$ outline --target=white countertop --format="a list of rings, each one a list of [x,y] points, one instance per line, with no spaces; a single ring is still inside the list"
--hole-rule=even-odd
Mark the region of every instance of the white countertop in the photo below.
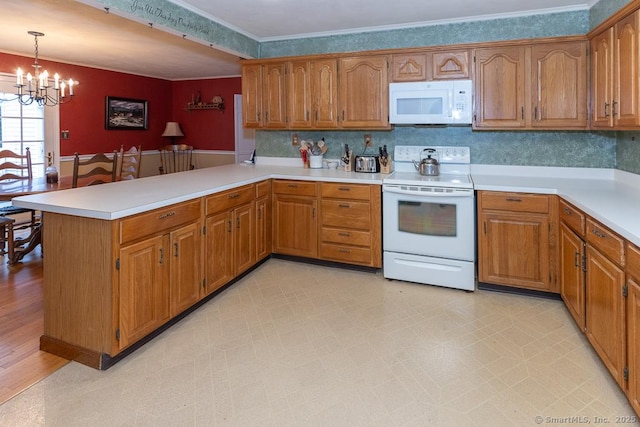
[[[536,167],[527,167],[484,165],[472,165],[471,170],[472,179],[476,190],[508,191],[547,194],[557,194],[603,224],[633,243],[640,246],[640,176],[619,170],[607,169]]]
[[[117,182],[95,186],[50,192],[12,198],[13,205],[42,211],[109,220],[113,220],[207,195],[270,178],[373,184],[382,184],[382,179],[387,175],[348,172],[338,169],[307,169],[300,167],[269,165],[242,165],[219,166],[178,173]]]
[[[286,163],[262,164],[256,165],[229,165],[89,187],[58,191],[14,198],[13,203],[17,206],[51,212],[109,220],[117,219],[271,178],[374,184],[380,185],[387,175],[347,172],[342,170],[316,169],[306,169]],[[471,174],[475,190],[510,191],[560,195],[569,202],[636,245],[640,246],[640,176],[619,170],[605,169],[537,167],[482,165],[471,165]]]

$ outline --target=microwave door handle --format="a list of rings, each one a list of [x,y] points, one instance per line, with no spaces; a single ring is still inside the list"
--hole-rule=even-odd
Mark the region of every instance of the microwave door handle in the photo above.
[[[453,117],[453,108],[454,96],[454,92],[453,88],[449,88],[451,89],[448,89],[448,98],[449,104],[448,113],[448,117]]]

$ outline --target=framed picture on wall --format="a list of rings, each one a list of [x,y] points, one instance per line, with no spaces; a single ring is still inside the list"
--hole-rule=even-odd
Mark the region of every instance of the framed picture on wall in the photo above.
[[[106,96],[105,121],[105,128],[108,130],[146,130],[148,125],[147,108],[147,101],[143,100],[114,97]]]

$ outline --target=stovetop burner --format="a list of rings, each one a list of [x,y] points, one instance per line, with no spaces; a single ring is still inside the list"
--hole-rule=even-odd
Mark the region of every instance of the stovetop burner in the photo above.
[[[396,146],[394,152],[394,172],[382,182],[385,184],[414,185],[437,187],[464,188],[473,189],[473,183],[470,174],[470,147],[430,146]],[[424,149],[432,149],[436,151],[435,157],[440,163],[440,174],[436,176],[430,176],[420,175],[417,170],[414,161],[419,163]]]

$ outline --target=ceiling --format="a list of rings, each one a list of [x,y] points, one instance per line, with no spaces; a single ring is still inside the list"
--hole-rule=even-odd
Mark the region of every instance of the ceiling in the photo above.
[[[2,0],[3,23],[0,27],[0,51],[33,57],[35,39],[26,32],[30,30],[42,32],[46,35],[38,39],[40,58],[172,80],[197,79],[240,75],[238,56],[169,33],[86,4],[72,0]],[[593,5],[597,0],[536,0],[535,6],[521,0],[395,0],[322,0],[169,0],[260,42],[332,34],[337,34],[425,25],[436,23],[495,18],[499,16],[518,16],[527,14],[585,9]]]

